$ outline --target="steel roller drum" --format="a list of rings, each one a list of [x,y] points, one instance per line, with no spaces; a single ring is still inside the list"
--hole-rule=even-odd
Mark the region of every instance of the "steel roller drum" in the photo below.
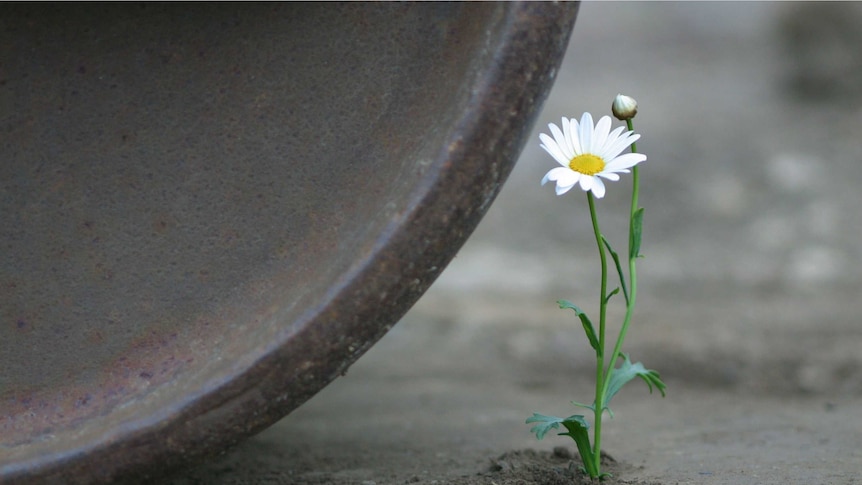
[[[222,4],[159,4],[3,5],[0,9],[0,212],[0,483],[87,483],[152,477],[220,451],[261,430],[292,411],[342,373],[407,311],[450,261],[490,205],[515,162],[552,83],[575,20],[577,4],[524,3]]]

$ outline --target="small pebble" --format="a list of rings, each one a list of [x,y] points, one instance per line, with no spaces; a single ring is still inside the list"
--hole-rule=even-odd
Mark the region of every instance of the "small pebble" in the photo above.
[[[553,448],[553,456],[558,458],[565,459],[571,459],[572,455],[568,449],[563,446],[557,446]]]

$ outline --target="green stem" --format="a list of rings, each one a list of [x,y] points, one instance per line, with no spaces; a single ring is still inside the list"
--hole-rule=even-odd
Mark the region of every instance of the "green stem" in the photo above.
[[[633,186],[630,216],[633,217],[638,208],[639,184],[639,168],[637,164],[632,168],[633,180]],[[633,131],[633,125],[631,119],[626,120],[627,128],[629,131]],[[637,148],[636,143],[632,143],[631,148],[631,153],[637,153]],[[630,226],[630,232],[631,230],[631,224]]]
[[[604,381],[601,387],[601,394],[602,398],[605,396],[610,380],[611,375],[620,356],[623,342],[633,315],[637,294],[637,280],[636,263],[637,255],[632,255],[632,249],[631,245],[633,240],[632,236],[634,215],[638,208],[639,184],[639,177],[638,166],[636,165],[632,168],[633,178],[633,184],[630,216],[629,253],[629,275],[630,283],[629,298],[623,323],[608,364],[608,370],[603,375]],[[633,132],[633,125],[631,119],[626,120],[628,130]],[[631,148],[632,153],[637,153],[636,143],[632,143]],[[599,403],[597,406],[603,407]]]
[[[631,258],[629,262],[630,280],[631,278],[630,298],[622,326],[608,364],[608,369],[604,376],[605,377],[601,394],[602,398],[606,394],[612,372],[615,367],[615,363],[620,356],[623,342],[632,318],[634,308],[636,300],[637,290],[636,273],[635,258]]]
[[[601,268],[600,309],[598,348],[596,352],[597,357],[596,376],[596,388],[594,416],[594,439],[593,456],[596,474],[600,473],[601,427],[602,408],[601,404],[605,391],[603,383],[606,381],[604,373],[605,326],[606,318],[607,268],[606,256],[600,230],[592,192],[588,190],[587,195],[592,223],[600,256]]]

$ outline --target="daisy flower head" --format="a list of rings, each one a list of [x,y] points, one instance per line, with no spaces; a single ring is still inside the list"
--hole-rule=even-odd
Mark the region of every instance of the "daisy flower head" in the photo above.
[[[584,192],[591,191],[596,198],[603,198],[606,190],[603,180],[618,181],[620,173],[628,173],[630,168],[647,159],[646,155],[638,153],[620,154],[641,136],[630,131],[623,132],[624,127],[619,127],[611,131],[611,120],[609,116],[604,116],[594,125],[591,114],[587,112],[582,115],[581,120],[562,118],[562,128],[550,122],[549,127],[553,138],[545,133],[540,134],[541,146],[562,166],[551,169],[542,180],[542,186],[550,181],[556,182],[556,195],[562,195],[578,184]]]

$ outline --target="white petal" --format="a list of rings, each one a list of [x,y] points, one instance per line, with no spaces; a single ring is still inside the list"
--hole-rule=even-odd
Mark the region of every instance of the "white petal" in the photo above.
[[[646,155],[639,153],[627,153],[616,158],[607,164],[604,171],[614,172],[618,172],[622,169],[627,169],[637,164],[646,160]]]
[[[566,186],[573,185],[578,182],[581,175],[565,167],[558,167],[550,170],[545,176],[542,182],[551,181],[555,181],[559,185]]]
[[[591,141],[594,127],[592,118],[590,112],[585,112],[582,116],[579,129],[579,139],[582,152],[580,153],[592,153],[591,148],[592,146]]]
[[[614,158],[640,138],[640,135],[630,132],[626,132],[616,140],[608,144],[603,150],[602,156],[607,160]]]
[[[570,159],[574,157],[577,152],[575,151],[577,144],[573,144],[573,139],[571,125],[570,120],[563,116],[562,123],[563,131],[567,146],[570,151],[571,155]]]
[[[624,128],[625,127],[621,126],[610,132],[608,136],[604,146],[597,151],[603,152],[599,155],[606,156],[606,154],[611,152],[611,148],[618,142],[620,135]],[[608,156],[608,160],[612,158],[619,153],[615,153],[611,156]]]
[[[597,177],[592,177],[594,184],[592,191],[596,198],[600,199],[604,197],[605,193],[605,186],[603,182]]]
[[[624,126],[620,126],[615,129],[609,133],[608,138],[609,142],[619,137],[622,132],[625,128]]]
[[[568,122],[569,129],[567,134],[570,145],[571,144],[573,151],[573,155],[578,155],[583,153],[580,142],[579,137],[579,128],[578,121],[572,117]]]
[[[588,191],[593,188],[595,179],[593,176],[583,175],[585,176],[580,177],[579,183],[583,191]]]
[[[611,181],[618,181],[620,178],[618,174],[613,172],[610,172],[604,171],[596,175],[599,177],[603,177]]]
[[[574,185],[564,186],[557,185],[555,191],[557,196],[558,195],[562,195],[569,191],[573,186],[574,188]]]
[[[624,132],[615,139],[609,139],[605,147],[603,147],[602,154],[610,159],[616,156],[631,144],[630,137],[633,132]]]
[[[592,143],[592,153],[600,153],[608,138],[611,124],[611,120],[609,116],[603,116],[598,122],[595,128]]]
[[[570,118],[569,121],[573,134],[578,135],[579,125],[579,121],[575,118]]]
[[[569,160],[574,156],[570,148],[562,131],[554,124],[550,122],[549,127],[553,135],[557,145],[560,149],[564,156]]]
[[[637,141],[641,136],[637,135],[630,131],[624,133],[612,143],[609,143],[605,149],[603,155],[606,157],[605,160],[609,160],[620,154],[624,150],[629,147],[633,143]]]
[[[555,141],[549,136],[543,133],[539,135],[542,142],[541,147],[547,151],[559,164],[564,166],[568,165],[570,159],[566,158],[564,154]]]

